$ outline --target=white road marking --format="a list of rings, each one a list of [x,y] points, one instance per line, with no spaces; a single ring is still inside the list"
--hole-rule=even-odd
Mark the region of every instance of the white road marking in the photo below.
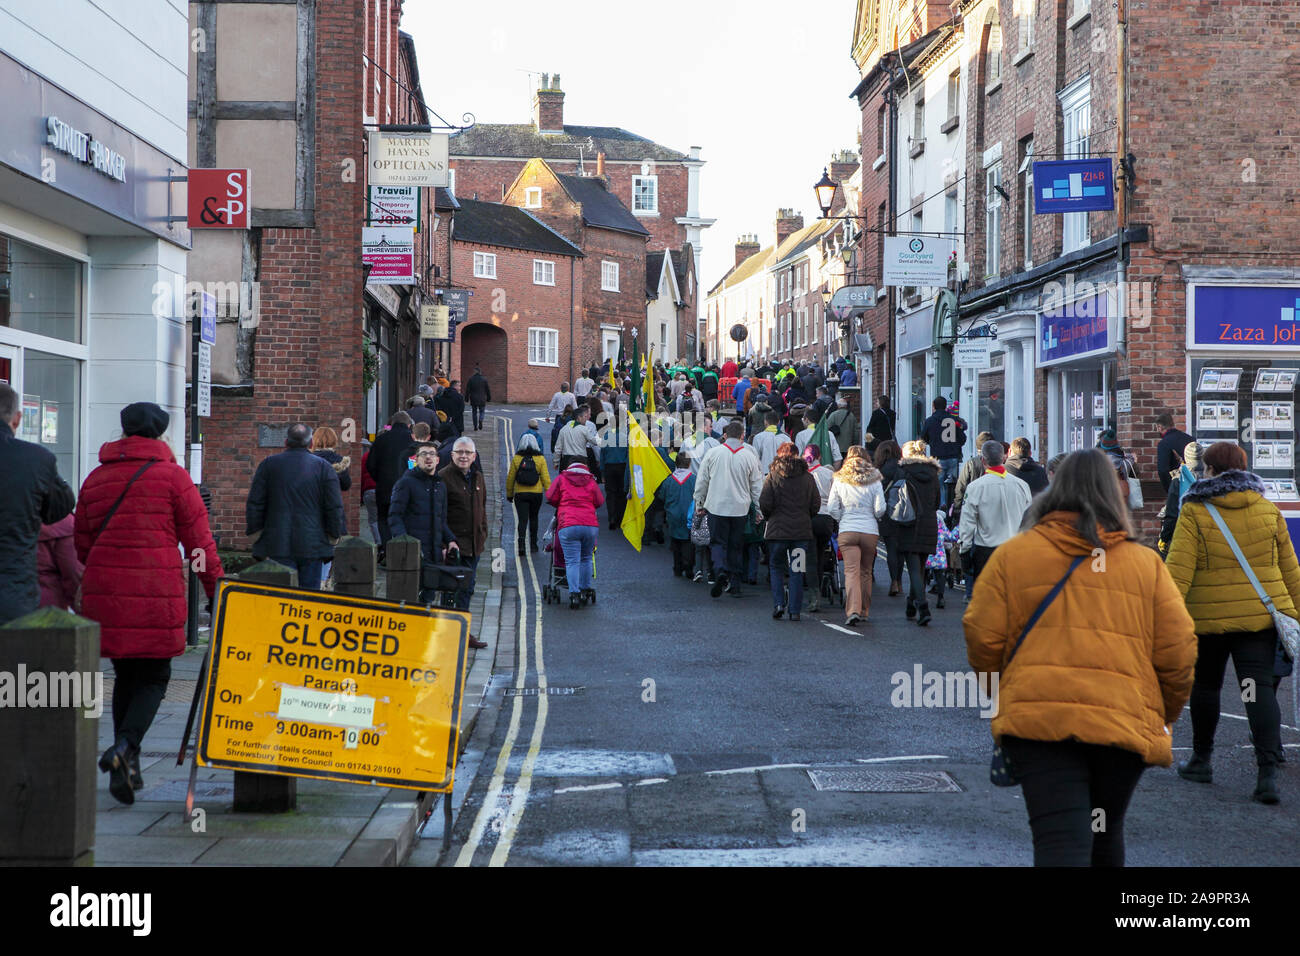
[[[658,784],[669,782],[667,778],[652,778],[639,781],[633,785],[638,786],[642,786]]]
[[[1234,719],[1246,721],[1250,718],[1246,717],[1248,716],[1225,713],[1221,712],[1219,716]],[[1297,728],[1288,725],[1284,724],[1280,724],[1281,729],[1288,730],[1297,730]]]
[[[498,812],[498,805],[510,757],[520,726],[525,699],[524,695],[515,695],[510,724],[501,748],[496,766],[483,802],[476,817],[469,837],[457,858],[455,866],[460,867],[472,865],[475,854],[492,820]],[[516,666],[516,688],[523,689],[526,680],[528,651],[526,625],[526,601],[521,590],[519,604],[518,638],[519,644]],[[518,579],[522,580],[521,561],[516,548],[516,567]],[[510,433],[510,419],[497,419],[503,422],[508,437]]]
[[[578,786],[556,789],[553,794],[559,794],[575,792],[583,792],[604,790],[621,788],[624,784],[617,782],[594,785]]]
[[[854,636],[861,636],[860,633],[849,628],[834,624],[826,621],[821,621],[822,624],[827,627],[840,632]]]
[[[706,772],[706,775],[725,775],[743,773],[749,773],[766,770],[783,769],[806,769],[811,765],[804,763],[788,763],[786,764],[778,764],[759,766],[754,766],[712,771]]]
[[[543,655],[543,628],[540,597],[540,586],[533,561],[529,559],[528,563],[536,612],[535,622],[535,652],[538,687],[536,720],[530,745],[515,788],[516,799],[512,803],[503,827],[501,835],[490,861],[489,866],[504,866],[524,811],[530,789],[534,769],[540,749],[549,706],[547,690],[548,686]]]
[[[935,759],[950,759],[948,755],[943,755],[931,754],[929,755],[917,755],[886,757],[868,758],[857,758],[855,762],[862,763],[878,763],[900,761]]]

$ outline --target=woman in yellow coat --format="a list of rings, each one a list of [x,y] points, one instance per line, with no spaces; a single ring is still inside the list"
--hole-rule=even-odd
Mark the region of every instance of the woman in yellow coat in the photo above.
[[[527,432],[521,436],[517,450],[511,461],[506,482],[507,500],[513,501],[516,511],[516,538],[519,556],[525,555],[525,529],[533,553],[538,552],[538,530],[539,514],[544,494],[551,482],[545,459],[534,436]],[[525,459],[531,464],[525,465]]]
[[[1194,757],[1178,768],[1183,779],[1207,783],[1212,781],[1211,757],[1227,660],[1231,655],[1238,680],[1244,688],[1254,685],[1245,707],[1256,752],[1258,779],[1253,798],[1267,804],[1279,803],[1275,770],[1281,754],[1280,713],[1275,689],[1274,666],[1278,640],[1272,619],[1206,506],[1214,505],[1277,611],[1295,619],[1300,603],[1300,565],[1280,510],[1265,498],[1261,478],[1247,471],[1246,452],[1235,444],[1219,442],[1207,449],[1201,459],[1207,477],[1192,484],[1185,496],[1168,553],[1167,566],[1194,619],[1199,645],[1191,703]]]
[[[997,712],[991,728],[1022,787],[1033,837],[1035,866],[1124,865],[1123,820],[1144,766],[1172,764],[1170,730],[1189,696],[1196,653],[1193,623],[1158,553],[1135,542],[1129,517],[1111,462],[1102,452],[1091,450],[1072,453],[1061,462],[1048,489],[1034,499],[1021,526],[1028,529],[996,548],[981,574],[963,618],[970,664],[979,672],[997,675]],[[1065,584],[1015,651],[1017,640],[1044,599],[1063,578]],[[1104,828],[1096,827],[1098,809],[1104,813]]]

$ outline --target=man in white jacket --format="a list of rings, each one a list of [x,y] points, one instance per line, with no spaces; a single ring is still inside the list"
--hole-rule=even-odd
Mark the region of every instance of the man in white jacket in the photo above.
[[[996,547],[1019,532],[1021,520],[1033,497],[1027,483],[1006,471],[1004,464],[1005,454],[1002,443],[988,440],[980,449],[986,468],[985,473],[967,486],[960,517],[960,550],[964,568],[970,568],[970,581],[976,578]]]
[[[752,445],[764,473],[769,470],[778,449],[783,445],[791,441],[788,435],[780,430],[781,415],[776,410],[770,410],[765,416],[766,428],[754,434],[752,441]]]
[[[712,555],[717,577],[710,594],[716,598],[726,589],[735,597],[741,596],[740,583],[744,576],[743,553],[745,526],[751,507],[757,509],[764,478],[764,472],[753,449],[743,442],[744,425],[739,421],[732,421],[724,430],[724,443],[705,454],[697,477],[694,497],[697,507],[705,510],[709,516]]]

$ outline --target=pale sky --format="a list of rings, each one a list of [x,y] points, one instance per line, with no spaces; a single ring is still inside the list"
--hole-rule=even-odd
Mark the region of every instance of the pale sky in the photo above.
[[[531,122],[531,92],[537,81],[525,71],[560,73],[567,124],[617,126],[683,152],[693,145],[702,146],[700,216],[718,221],[704,232],[700,282],[706,292],[732,265],[736,235],[755,231],[764,245],[772,244],[777,207],[795,207],[809,224],[819,213],[812,188],[834,150],[856,148],[861,116],[850,94],[859,79],[851,54],[854,0],[804,0],[798,4],[761,0],[666,0],[645,4],[564,0],[552,4],[507,0],[453,5],[417,0],[407,3],[401,28],[414,37],[423,90],[428,105],[452,123],[468,110],[482,123]]]

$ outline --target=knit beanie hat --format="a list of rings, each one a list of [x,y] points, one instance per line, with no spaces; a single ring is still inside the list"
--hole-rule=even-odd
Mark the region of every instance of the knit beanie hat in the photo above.
[[[169,414],[156,404],[151,402],[137,402],[126,406],[120,413],[120,421],[124,436],[137,436],[154,439],[160,438],[167,428],[170,420]]]
[[[1194,441],[1187,444],[1183,450],[1183,457],[1184,463],[1191,471],[1196,471],[1202,467],[1202,459],[1204,448],[1197,442]]]
[[[1119,445],[1115,429],[1107,429],[1102,432],[1097,446],[1106,451],[1119,450]]]

